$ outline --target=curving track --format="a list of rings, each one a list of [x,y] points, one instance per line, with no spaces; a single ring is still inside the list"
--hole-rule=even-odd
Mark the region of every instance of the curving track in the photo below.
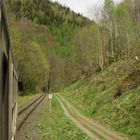
[[[40,104],[46,96],[47,95],[42,94],[44,95],[42,95],[28,105],[20,111],[18,112],[17,125],[17,134],[18,132],[21,128],[22,126],[28,118],[32,113]]]

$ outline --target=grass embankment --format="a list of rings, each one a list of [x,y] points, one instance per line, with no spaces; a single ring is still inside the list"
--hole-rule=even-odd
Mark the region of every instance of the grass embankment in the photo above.
[[[42,94],[30,94],[32,93],[22,96],[19,96],[18,99],[18,110],[22,109],[24,107],[31,102],[40,96]]]
[[[50,113],[48,112],[46,117],[41,121],[39,123],[37,126],[40,130],[43,136],[48,138],[49,136],[49,140],[89,140],[89,138],[78,128],[64,115],[64,112],[59,103],[57,99],[54,97],[52,101],[52,112]]]
[[[91,76],[90,78],[79,81],[75,83],[71,86],[68,88],[64,90],[62,94],[72,103],[74,104],[77,109],[81,111],[81,113],[82,113],[87,116],[92,117],[97,120],[116,131],[120,132],[126,135],[131,139],[134,139],[139,140],[140,138],[140,83],[140,63],[138,60],[137,63],[134,59],[128,60],[130,61],[121,60],[111,65],[103,74],[99,74]]]

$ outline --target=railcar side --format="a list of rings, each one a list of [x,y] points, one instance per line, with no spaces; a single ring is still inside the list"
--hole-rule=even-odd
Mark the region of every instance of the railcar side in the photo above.
[[[17,109],[17,104],[18,86],[18,79],[12,51],[8,29],[8,28],[5,11],[4,8],[3,1],[1,0],[0,3],[0,139],[3,140],[13,140],[16,131],[16,127]]]

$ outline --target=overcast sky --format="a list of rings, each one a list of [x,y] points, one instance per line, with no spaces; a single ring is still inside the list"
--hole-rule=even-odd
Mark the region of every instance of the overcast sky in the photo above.
[[[102,4],[103,6],[104,0],[50,0],[54,2],[55,1],[59,2],[59,3],[68,7],[69,7],[76,12],[80,13],[85,16],[90,17],[88,18],[94,19],[95,13],[100,6],[101,8]],[[118,3],[123,0],[112,0],[116,3]]]

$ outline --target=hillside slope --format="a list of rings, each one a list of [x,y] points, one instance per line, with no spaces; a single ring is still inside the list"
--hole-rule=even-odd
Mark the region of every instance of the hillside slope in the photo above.
[[[89,78],[85,78],[84,80],[76,82],[71,86],[63,91],[62,95],[71,102],[84,114],[92,118],[96,119],[102,123],[115,130],[125,134],[131,139],[134,139],[139,140],[140,138],[140,110],[139,112],[140,106],[140,62],[135,60],[135,58],[131,58],[130,60],[121,60],[112,64],[107,70],[102,73],[104,74],[93,75]]]

